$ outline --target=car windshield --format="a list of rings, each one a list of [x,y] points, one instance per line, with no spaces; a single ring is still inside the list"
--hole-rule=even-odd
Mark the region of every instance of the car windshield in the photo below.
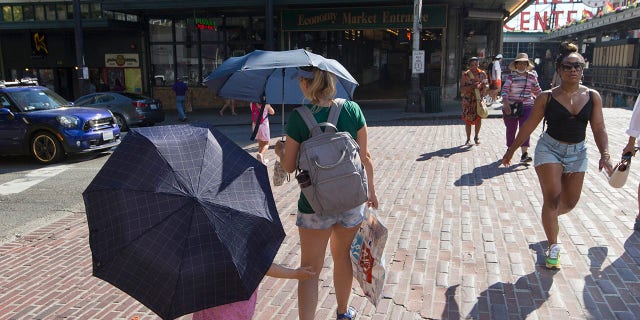
[[[50,110],[71,105],[66,100],[54,92],[48,89],[41,90],[29,89],[25,90],[10,92],[8,93],[17,104],[20,109],[26,112],[42,110]]]

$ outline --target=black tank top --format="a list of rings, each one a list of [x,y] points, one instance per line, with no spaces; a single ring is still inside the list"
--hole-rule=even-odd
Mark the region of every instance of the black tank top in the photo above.
[[[545,118],[547,125],[546,133],[556,140],[574,144],[584,141],[586,136],[586,127],[591,117],[593,109],[592,95],[592,91],[589,89],[589,99],[577,115],[572,114],[549,93],[550,98],[545,110]]]

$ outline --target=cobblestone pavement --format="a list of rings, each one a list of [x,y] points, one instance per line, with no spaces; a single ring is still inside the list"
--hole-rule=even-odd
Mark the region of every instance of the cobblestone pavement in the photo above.
[[[598,153],[588,128],[589,168],[580,202],[572,212],[560,218],[563,269],[555,272],[544,269],[545,236],[539,220],[542,199],[534,168],[520,165],[505,168],[498,165],[504,151],[504,125],[499,118],[483,120],[480,145],[464,146],[464,127],[458,119],[378,121],[370,123],[370,144],[375,166],[375,179],[381,206],[377,213],[389,230],[386,252],[387,278],[381,303],[375,309],[365,298],[355,282],[351,304],[360,311],[359,319],[618,319],[636,319],[640,313],[640,236],[631,229],[637,208],[636,193],[640,171],[634,168],[625,187],[613,190],[597,170]],[[91,261],[85,215],[81,207],[75,214],[0,247],[0,319],[157,319],[150,311],[109,284],[91,276]],[[297,319],[296,281],[265,278],[260,287],[256,319]],[[294,181],[273,189],[287,236],[275,261],[296,267],[300,258],[295,216],[298,188]],[[616,159],[627,139],[624,133],[632,111],[625,109],[605,109],[611,154]],[[332,262],[328,254],[320,279],[320,302],[316,319],[335,319],[335,299],[332,287]],[[533,147],[541,131],[541,125],[531,138]]]

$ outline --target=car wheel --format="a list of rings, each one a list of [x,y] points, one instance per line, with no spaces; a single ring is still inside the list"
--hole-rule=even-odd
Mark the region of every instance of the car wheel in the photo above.
[[[64,155],[64,151],[60,142],[55,136],[48,132],[42,131],[35,134],[31,141],[30,145],[32,154],[37,161],[44,164],[48,164],[57,162],[62,159]]]
[[[114,116],[116,120],[116,122],[120,128],[121,131],[128,131],[129,128],[124,117],[122,115],[118,114],[114,114]]]

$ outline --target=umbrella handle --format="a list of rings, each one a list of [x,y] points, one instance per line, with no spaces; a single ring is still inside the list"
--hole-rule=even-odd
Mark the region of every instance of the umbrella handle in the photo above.
[[[343,150],[340,159],[336,162],[332,164],[326,165],[324,165],[324,166],[318,163],[316,159],[314,159],[314,162],[316,166],[322,169],[330,169],[336,166],[341,163],[344,159],[346,155],[346,150]]]

